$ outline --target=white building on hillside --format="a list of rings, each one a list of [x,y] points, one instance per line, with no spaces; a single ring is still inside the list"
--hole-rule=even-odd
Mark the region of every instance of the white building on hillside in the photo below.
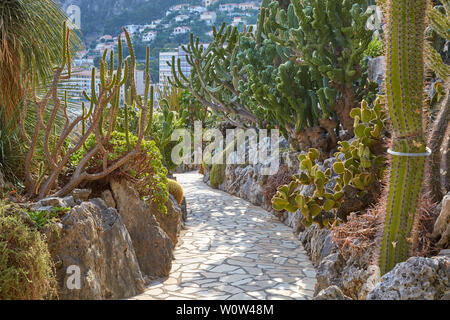
[[[217,2],[217,0],[203,0],[203,5],[206,7],[208,7]]]
[[[236,3],[228,3],[226,4],[220,4],[219,6],[219,10],[223,12],[230,12],[234,11],[234,10],[239,8],[239,5]]]
[[[216,22],[217,16],[216,12],[210,11],[209,11],[201,14],[200,19],[201,20],[206,22],[206,24],[211,25],[212,25]]]
[[[177,22],[181,22],[190,18],[188,17],[190,16],[186,15],[182,14],[184,15],[179,15],[175,17],[175,21]]]
[[[155,31],[148,31],[147,33],[143,35],[142,40],[144,42],[150,42],[156,39],[157,35],[157,32]]]
[[[192,6],[190,7],[189,8],[189,12],[192,13],[200,13],[200,14],[208,10],[205,7],[201,6]]]
[[[234,17],[232,23],[231,22],[232,26],[237,26],[241,23],[245,23],[245,19],[244,21],[243,17]]]
[[[174,29],[173,34],[176,35],[183,34],[187,33],[191,31],[191,28],[186,26],[180,26],[175,28]]]
[[[255,3],[255,2],[251,1],[253,2],[240,3],[238,6],[239,9],[242,10],[258,10],[259,8]]]
[[[175,57],[175,63],[178,64],[178,58],[180,61],[180,67],[181,71],[186,78],[189,78],[191,73],[191,67],[187,61],[186,56],[187,56],[186,52],[182,48],[180,45],[176,51],[166,52],[160,52],[159,69],[159,79],[160,87],[168,83],[168,79],[173,77],[172,70],[168,63],[172,63],[172,57]],[[178,73],[178,65],[176,65],[176,69]]]
[[[126,30],[131,34],[133,34],[137,32],[137,30],[138,32],[141,26],[139,25],[128,25],[124,27],[126,28]]]
[[[178,51],[172,51],[168,52],[160,52],[159,57],[159,81],[160,83],[164,83],[168,81],[167,79],[171,78],[172,76],[172,69],[168,64],[168,63],[172,63],[172,57],[176,57],[175,58],[176,61],[178,57]]]

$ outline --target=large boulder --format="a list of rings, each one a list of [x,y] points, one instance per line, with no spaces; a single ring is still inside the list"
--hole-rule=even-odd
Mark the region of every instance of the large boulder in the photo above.
[[[398,264],[393,270],[383,276],[381,282],[367,295],[367,300],[439,300],[443,299],[450,300],[450,260],[446,255],[432,258],[413,257],[403,263]]]
[[[321,291],[318,295],[313,298],[313,300],[352,300],[351,298],[344,295],[344,294],[339,287],[335,286],[331,286]]]
[[[128,181],[124,179],[112,179],[110,183],[111,189],[120,215],[130,234],[131,238],[141,270],[147,277],[160,277],[167,276],[171,270],[172,264],[174,244],[165,231],[160,226],[148,205],[141,199],[136,191]]]
[[[167,214],[161,213],[158,209],[156,204],[152,203],[150,204],[151,208],[151,211],[156,218],[160,226],[167,234],[172,241],[175,246],[178,242],[178,238],[181,230],[182,218],[182,212],[180,207],[174,197],[171,194],[169,200],[166,205],[167,207]]]
[[[74,208],[62,218],[59,226],[61,230],[58,238],[53,233],[49,233],[49,247],[52,257],[55,262],[58,284],[58,294],[60,299],[71,300],[87,299],[91,300],[127,298],[142,293],[144,288],[144,282],[135,253],[130,236],[117,211],[107,207],[102,199],[94,199],[89,202],[84,202]],[[71,279],[73,268],[80,270],[80,288],[69,287],[67,283],[77,279]]]

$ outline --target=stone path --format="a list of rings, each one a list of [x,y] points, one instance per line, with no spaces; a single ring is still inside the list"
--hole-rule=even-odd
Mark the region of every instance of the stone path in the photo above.
[[[188,221],[175,251],[175,258],[170,276],[150,284],[144,294],[133,298],[140,300],[178,300],[182,299],[209,300],[251,300],[264,299],[303,300],[312,298],[315,282],[315,271],[301,244],[294,236],[292,230],[278,221],[268,212],[241,199],[211,188],[202,182],[202,176],[196,173],[178,174],[177,179],[184,188],[188,206]]]

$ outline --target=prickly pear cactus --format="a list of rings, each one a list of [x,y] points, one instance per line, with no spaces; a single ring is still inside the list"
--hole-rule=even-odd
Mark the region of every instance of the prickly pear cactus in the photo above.
[[[305,218],[303,222],[307,227],[316,222],[320,227],[330,227],[334,224],[345,221],[349,213],[363,209],[377,200],[381,190],[379,182],[383,175],[386,161],[383,149],[379,147],[382,143],[382,132],[384,128],[385,115],[383,111],[384,97],[378,97],[372,109],[364,100],[360,108],[352,109],[351,115],[354,120],[356,139],[351,143],[344,141],[340,142],[339,152],[335,154],[336,161],[333,166],[325,171],[321,171],[317,162],[320,155],[318,150],[312,149],[306,154],[299,155],[301,174],[294,176],[293,180],[288,186],[281,186],[272,200],[273,208],[278,211],[286,210],[290,212],[301,211]],[[299,190],[300,185],[314,185],[314,193],[312,197],[302,195]],[[334,187],[330,186],[332,176],[335,181]],[[352,205],[347,204],[349,198]]]

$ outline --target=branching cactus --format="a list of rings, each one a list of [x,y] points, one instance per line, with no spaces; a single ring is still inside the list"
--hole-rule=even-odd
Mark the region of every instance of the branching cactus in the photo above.
[[[137,96],[134,75],[135,60],[129,34],[124,30],[131,55],[124,62],[122,55],[122,42],[119,37],[119,43],[118,66],[114,67],[114,56],[112,52],[108,63],[106,51],[100,62],[100,85],[96,86],[96,69],[92,68],[91,94],[83,93],[88,102],[89,107],[82,106],[82,114],[73,119],[68,116],[67,93],[63,102],[58,96],[58,86],[61,79],[70,79],[71,73],[71,58],[68,46],[70,35],[69,29],[64,25],[64,49],[62,53],[63,63],[56,69],[52,83],[47,93],[42,97],[38,97],[34,92],[33,97],[37,111],[37,121],[32,137],[27,136],[25,128],[25,119],[29,106],[24,104],[21,122],[23,135],[30,146],[26,159],[25,180],[28,198],[42,199],[53,192],[55,196],[65,196],[83,182],[100,180],[107,176],[136,158],[140,154],[147,122],[148,106],[148,96],[150,78],[147,73],[145,88],[145,97]],[[135,106],[139,109],[139,126],[136,140],[132,147],[128,146],[127,152],[117,160],[111,163],[109,159],[108,147],[117,123],[117,117],[120,106],[120,93],[127,82],[130,94],[128,105]],[[61,186],[57,185],[58,179],[68,165],[74,154],[78,153],[82,148],[86,149],[84,153],[67,182]],[[66,120],[62,132],[58,132],[57,141],[53,141],[52,134],[54,130],[56,114],[61,111],[64,113]],[[44,160],[39,165],[39,176],[35,177],[33,168],[39,155],[35,154],[39,139],[42,139],[42,144],[44,148]],[[103,161],[101,167],[97,173],[89,173],[87,168],[90,161],[95,158]],[[80,126],[81,135],[74,141],[72,147],[66,148],[68,139],[77,131]],[[54,106],[48,119],[44,118],[44,114],[49,104],[50,99],[54,101]],[[92,148],[87,149],[86,143],[91,137],[95,137],[95,143]],[[63,75],[66,69],[68,75]]]
[[[423,103],[424,68],[424,42],[425,24],[427,9],[427,0],[388,0],[383,2],[387,22],[385,31],[387,52],[386,85],[387,104],[393,127],[392,160],[383,237],[381,247],[379,262],[382,275],[390,271],[397,263],[405,261],[412,253],[414,246],[414,236],[413,229],[417,209],[419,205],[419,198],[423,177],[426,149],[425,138],[422,121]]]
[[[336,103],[331,106],[338,116],[344,128],[350,132],[353,131],[353,121],[349,116],[351,110],[358,107],[358,91],[365,86],[365,79],[362,79],[363,70],[360,63],[364,52],[372,39],[372,31],[366,29],[366,24],[371,12],[367,10],[367,2],[362,0],[345,1],[339,0],[293,0],[295,12],[299,20],[299,28],[293,31],[296,45],[301,52],[301,56],[310,67],[312,75],[327,83],[327,88],[322,94],[323,98],[330,95],[337,97]]]

